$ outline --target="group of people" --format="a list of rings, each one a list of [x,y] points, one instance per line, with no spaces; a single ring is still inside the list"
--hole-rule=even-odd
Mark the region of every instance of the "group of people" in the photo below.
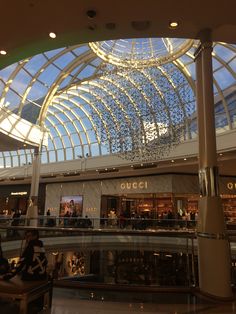
[[[75,212],[70,213],[68,210],[62,217],[61,215],[61,224],[65,227],[70,227],[87,228],[91,228],[92,226],[92,222],[91,220],[87,215],[83,218],[77,215],[77,213]]]
[[[103,213],[99,223],[103,226],[117,226],[122,229],[131,226],[132,229],[143,230],[149,227],[153,227],[157,226],[162,227],[196,227],[197,213],[194,211],[182,211],[174,212],[171,210],[164,209],[163,211],[159,213],[158,217],[153,217],[149,212],[125,211],[121,211],[119,215],[116,210],[113,209],[108,212],[107,216]]]

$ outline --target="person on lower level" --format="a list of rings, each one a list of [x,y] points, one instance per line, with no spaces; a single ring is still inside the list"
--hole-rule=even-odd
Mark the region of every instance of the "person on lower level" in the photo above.
[[[17,274],[21,274],[21,279],[26,281],[43,280],[47,278],[47,274],[46,270],[47,264],[47,260],[43,243],[39,238],[38,229],[27,230],[25,235],[26,243],[25,248],[15,269],[5,275],[2,279],[9,280]]]

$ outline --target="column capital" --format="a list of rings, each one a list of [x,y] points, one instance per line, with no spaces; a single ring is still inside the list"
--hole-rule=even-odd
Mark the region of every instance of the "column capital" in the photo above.
[[[200,42],[194,53],[194,60],[196,63],[196,59],[200,56],[202,51],[206,49],[211,49],[212,52],[213,49],[212,42],[210,41],[208,41],[203,43],[201,42]]]

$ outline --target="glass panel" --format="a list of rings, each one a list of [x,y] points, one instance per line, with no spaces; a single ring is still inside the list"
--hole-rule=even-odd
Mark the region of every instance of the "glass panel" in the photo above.
[[[24,67],[29,72],[33,75],[35,75],[42,66],[47,62],[46,58],[42,54],[38,54],[30,59],[30,61],[25,64]]]
[[[96,68],[90,65],[88,65],[79,73],[78,77],[81,79],[87,78],[87,77],[91,76],[94,72]]]
[[[43,151],[42,154],[41,158],[41,162],[44,164],[49,162],[48,159],[47,151]]]
[[[43,103],[43,99],[40,98],[45,97],[48,91],[48,87],[45,86],[41,83],[36,81],[32,86],[27,96],[28,99],[33,100],[41,100],[36,103],[39,103],[41,105]]]
[[[20,164],[22,165],[26,165],[26,155],[21,154],[20,157]]]
[[[57,155],[58,161],[64,161],[65,160],[64,151],[65,150],[57,150]]]
[[[75,55],[74,57],[71,52],[67,52],[67,53],[63,55],[54,61],[53,63],[61,69],[63,69],[71,62],[75,59]]]
[[[13,163],[13,167],[18,167],[19,165],[19,161],[18,156],[13,156],[12,159]]]
[[[82,141],[82,144],[86,144],[88,142],[86,136],[84,132],[80,132],[80,136]]]
[[[55,66],[51,65],[50,65],[40,74],[39,78],[41,81],[45,83],[49,86],[54,82],[57,76],[61,73]]]
[[[0,71],[0,77],[5,81],[7,81],[10,76],[14,70],[15,70],[18,65],[18,63],[15,63],[5,68]]]
[[[73,144],[71,145],[75,146],[80,144],[80,139],[77,133],[71,135],[71,139]]]
[[[21,97],[19,97],[16,93],[11,90],[10,89],[7,93],[6,97],[5,98],[5,103],[6,103],[9,110],[13,111],[17,109],[18,109],[19,105],[21,101]]]
[[[214,48],[214,52],[222,59],[226,62],[227,62],[236,54],[233,51],[219,44],[216,44]]]
[[[51,50],[44,53],[49,59],[55,56],[65,49],[66,48],[58,48],[60,49]]]
[[[78,158],[83,155],[83,153],[82,146],[78,146],[74,147],[75,154],[75,158]]]
[[[62,139],[63,142],[65,147],[71,147],[71,142],[68,136],[63,136]]]
[[[23,94],[26,89],[27,88],[29,83],[30,83],[32,79],[33,78],[29,75],[22,69],[16,76],[13,81],[11,85],[11,88],[17,92],[21,94]]]
[[[54,144],[57,150],[58,149],[63,148],[62,142],[60,138],[58,137],[54,137]]]
[[[92,156],[99,156],[100,154],[99,149],[99,145],[97,143],[93,143],[92,145],[91,143],[91,152]]]
[[[223,68],[215,72],[214,73],[214,77],[218,83],[222,90],[223,90],[228,87],[234,83],[235,83],[235,80],[228,70],[224,68]]]
[[[0,159],[0,168],[4,168],[4,160],[1,156]]]
[[[89,45],[81,45],[80,47],[73,49],[73,52],[78,56],[79,56],[90,49],[88,46]]]
[[[55,151],[49,151],[49,158],[50,162],[55,162],[56,160],[56,156]]]
[[[73,149],[71,148],[67,148],[66,151],[66,160],[72,160],[73,158]]]

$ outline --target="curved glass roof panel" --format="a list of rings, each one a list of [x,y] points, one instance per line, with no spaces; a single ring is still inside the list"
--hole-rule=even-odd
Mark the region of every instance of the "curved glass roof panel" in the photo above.
[[[169,38],[137,38],[135,39],[123,39],[106,41],[94,42],[89,44],[92,50],[102,59],[107,62],[120,66],[124,67],[128,67],[131,65],[137,67],[156,65],[162,65],[173,60],[182,55],[190,48],[192,44],[192,40]]]
[[[146,143],[151,143],[154,139],[162,137],[166,130],[180,122],[185,125],[185,140],[197,136],[195,96],[195,75],[194,52],[199,42],[189,40],[162,38],[141,38],[98,42],[75,46],[62,48],[46,52],[18,62],[0,71],[0,105],[5,106],[28,121],[45,126],[49,131],[49,146],[43,148],[42,161],[44,163],[74,159],[79,157],[94,156],[116,153],[118,148],[114,144],[117,136],[121,136],[122,132],[127,131],[126,141],[131,144],[134,134],[129,130],[133,120],[143,132]],[[214,43],[212,56],[213,60],[216,125],[216,132],[221,133],[236,127],[236,94],[235,90],[236,76],[236,46],[223,43]],[[22,165],[32,162],[32,150],[21,150],[9,154],[0,152],[0,167],[9,167]]]

